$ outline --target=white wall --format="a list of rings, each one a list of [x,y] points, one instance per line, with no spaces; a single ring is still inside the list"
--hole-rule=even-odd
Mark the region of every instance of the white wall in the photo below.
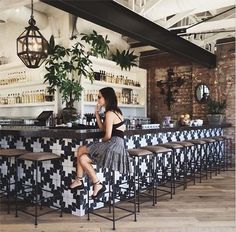
[[[19,35],[24,31],[26,26],[28,26],[28,22],[25,23],[25,25],[14,23],[9,21],[4,24],[0,24],[0,56],[6,56],[9,63],[21,62],[17,55],[16,46],[16,40]],[[57,15],[52,15],[48,17],[48,26],[44,29],[40,31],[48,41],[50,37],[53,33],[57,43],[63,44],[64,46],[69,47],[72,42],[68,39],[70,38],[73,25],[71,25],[70,15],[62,11]],[[112,31],[99,26],[82,19],[78,19],[77,24],[78,34],[83,33],[90,33],[94,29],[100,34],[104,35],[108,35],[108,39],[110,40],[110,52],[115,51],[117,48],[121,50],[129,48],[127,42],[122,39],[121,35]],[[43,107],[38,106],[38,108],[26,108],[22,107],[18,108],[0,108],[0,116],[13,117],[27,117],[34,118],[38,116],[38,114],[44,110],[50,110],[50,107]],[[61,108],[60,103],[59,101],[58,104],[59,108]],[[77,38],[80,39],[81,35]],[[0,67],[0,73],[1,71],[1,65]],[[37,20],[36,23],[37,26]]]

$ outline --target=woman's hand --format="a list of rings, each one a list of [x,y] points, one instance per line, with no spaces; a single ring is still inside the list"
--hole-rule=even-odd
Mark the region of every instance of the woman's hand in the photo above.
[[[101,120],[100,113],[99,115],[102,106],[98,104],[97,104],[95,109],[95,113],[96,119],[99,129],[103,130],[104,132],[104,126],[102,121]]]
[[[99,114],[100,111],[102,107],[101,105],[97,104],[95,110],[95,114]]]

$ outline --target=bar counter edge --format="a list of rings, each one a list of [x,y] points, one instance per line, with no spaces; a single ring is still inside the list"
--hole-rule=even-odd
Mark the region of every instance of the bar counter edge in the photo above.
[[[4,128],[0,128],[0,136],[6,136],[8,135],[26,137],[40,137],[59,138],[57,139],[66,138],[73,139],[77,138],[78,139],[82,139],[97,138],[102,137],[102,132],[98,129],[80,129],[82,130],[68,128],[62,129],[37,128],[26,128],[2,127]],[[231,127],[231,124],[222,124],[224,125],[217,126],[213,126],[207,125],[194,127],[186,126],[170,128],[150,129],[136,129],[126,130],[125,132],[125,136],[142,135],[146,134],[161,133],[180,131],[186,131],[207,129],[220,128],[224,128]]]

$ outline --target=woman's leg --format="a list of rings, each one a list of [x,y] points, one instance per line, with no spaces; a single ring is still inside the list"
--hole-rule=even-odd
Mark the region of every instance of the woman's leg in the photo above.
[[[76,176],[75,181],[71,183],[70,188],[72,188],[72,189],[82,185],[82,180],[84,173],[84,171],[80,163],[80,156],[83,154],[88,152],[86,146],[82,146],[78,148],[77,153],[77,163]]]
[[[82,178],[84,174],[84,171],[82,166],[81,165],[80,160],[80,156],[84,154],[88,154],[88,151],[86,146],[82,146],[78,148],[77,155],[77,177]]]
[[[80,156],[80,163],[82,167],[82,169],[86,171],[86,172],[89,176],[92,181],[93,185],[94,183],[94,188],[93,195],[96,196],[99,190],[103,188],[103,185],[98,183],[100,183],[100,182],[93,167],[92,166],[92,162],[87,155],[87,153],[85,153]]]

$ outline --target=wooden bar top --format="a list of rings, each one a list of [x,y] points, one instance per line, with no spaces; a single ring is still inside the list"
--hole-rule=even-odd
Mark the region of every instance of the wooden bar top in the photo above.
[[[9,135],[23,137],[37,137],[62,138],[67,138],[71,139],[76,138],[81,140],[91,138],[97,138],[102,137],[103,133],[98,129],[79,129],[67,128],[53,129],[45,127],[38,127],[34,126],[30,127],[24,126],[21,127],[17,126],[2,126],[0,129],[0,136],[7,136]],[[206,125],[194,127],[186,126],[170,128],[150,129],[130,129],[125,131],[125,136],[140,135],[158,133],[163,133],[179,131],[202,130],[206,129],[223,128],[231,127],[231,123],[218,126],[212,126]]]

